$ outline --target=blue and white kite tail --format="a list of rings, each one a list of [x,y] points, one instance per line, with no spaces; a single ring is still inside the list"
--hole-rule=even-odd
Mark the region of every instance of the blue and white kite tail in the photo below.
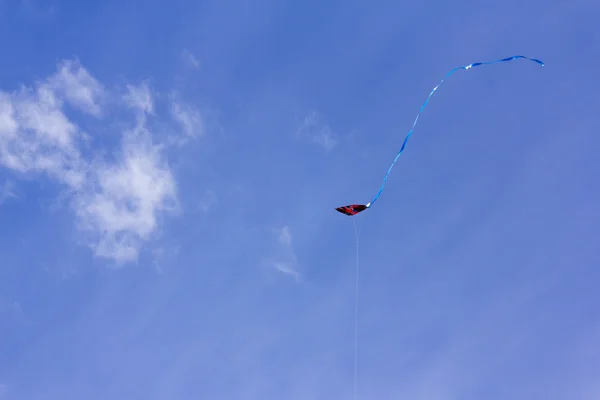
[[[461,70],[468,70],[475,67],[492,64],[511,61],[517,59],[525,59],[536,63],[544,67],[543,61],[519,55],[509,57],[487,62],[477,62],[467,65],[457,67],[449,71],[444,77],[432,90],[419,110],[411,128],[405,138],[397,155],[385,174],[382,185],[373,200],[365,205],[357,204],[353,204],[336,208],[337,211],[347,215],[352,216],[371,207],[378,199],[384,188],[388,177],[392,169],[399,157],[403,152],[409,138],[413,132],[415,127],[422,112],[427,105],[431,97],[445,80],[456,71]]]

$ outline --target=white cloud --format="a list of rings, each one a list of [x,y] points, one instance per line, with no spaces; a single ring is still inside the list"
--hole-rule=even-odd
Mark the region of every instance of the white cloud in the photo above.
[[[4,203],[7,199],[11,198],[15,198],[17,197],[15,193],[13,192],[14,184],[12,181],[8,180],[1,184],[0,186],[0,205]]]
[[[274,257],[267,262],[271,267],[284,274],[293,277],[296,281],[300,281],[300,275],[296,267],[297,262],[295,252],[292,243],[292,236],[290,228],[287,225],[283,227],[274,229],[276,236],[276,240],[278,244],[276,252],[278,255]]]
[[[197,137],[204,134],[204,122],[201,113],[194,107],[180,100],[176,94],[171,95],[171,112],[172,116],[179,124],[184,133],[189,137]]]
[[[278,235],[278,242],[283,246],[287,248],[291,248],[292,244],[292,237],[291,232],[288,226],[287,225],[280,229],[277,229],[276,231]]]
[[[207,189],[204,195],[200,200],[198,205],[200,210],[205,213],[209,211],[217,202],[218,198],[215,192],[211,189]]]
[[[0,165],[19,173],[45,173],[65,186],[71,194],[71,203],[79,228],[87,234],[86,238],[97,256],[113,259],[119,262],[135,261],[144,243],[157,231],[161,214],[178,210],[176,183],[167,161],[162,154],[162,146],[156,143],[147,125],[147,117],[154,115],[154,100],[150,89],[145,82],[139,85],[127,85],[123,99],[127,105],[138,111],[137,117],[131,124],[131,129],[123,133],[120,149],[115,161],[87,160],[80,153],[81,142],[85,141],[87,135],[82,132],[76,122],[68,118],[62,108],[65,102],[83,112],[100,118],[103,110],[99,99],[107,98],[104,88],[77,61],[66,61],[59,64],[57,73],[31,88],[24,88],[14,93],[0,92]],[[186,105],[185,111],[199,120],[200,114],[190,105]]]
[[[95,116],[100,116],[100,107],[99,102],[104,94],[104,90],[101,84],[85,70],[77,60],[68,60],[60,63],[58,73],[53,76],[49,81],[49,83],[55,92],[63,94],[70,103],[72,105],[86,112]]]
[[[78,127],[68,119],[62,110],[63,102],[58,96],[53,86],[46,82],[36,84],[36,88],[22,88],[19,92],[12,93],[0,92],[0,165],[4,166],[22,173],[33,172],[46,172],[53,177],[74,188],[80,187],[84,179],[82,168],[79,162],[79,155],[75,144],[78,138]]]
[[[160,148],[152,144],[149,137],[133,137],[124,140],[121,158],[118,163],[95,166],[95,186],[78,196],[74,204],[76,213],[82,223],[82,228],[93,233],[95,238],[94,248],[97,255],[122,261],[132,261],[136,259],[143,241],[148,240],[157,227],[157,214],[162,211],[171,211],[176,209],[177,201],[174,177],[160,155]]]
[[[179,255],[180,250],[180,246],[174,246],[171,245],[163,247],[158,247],[152,250],[153,259],[153,263],[158,273],[163,273],[164,268],[172,265],[176,260]]]
[[[185,49],[184,49],[181,54],[182,61],[188,66],[194,69],[198,69],[200,65],[200,63],[197,59],[189,50]]]
[[[337,145],[338,141],[329,126],[325,121],[323,116],[316,111],[312,111],[302,120],[301,125],[298,130],[298,135],[308,138],[314,143],[319,145],[328,151],[333,149]]]
[[[284,274],[288,275],[292,277],[296,280],[299,280],[300,278],[299,272],[295,270],[289,262],[278,262],[274,261],[272,265],[273,265],[275,269]]]
[[[154,114],[154,104],[150,90],[147,82],[143,82],[138,85],[127,85],[127,93],[123,97],[126,104],[132,108],[137,110],[142,113],[150,114]]]

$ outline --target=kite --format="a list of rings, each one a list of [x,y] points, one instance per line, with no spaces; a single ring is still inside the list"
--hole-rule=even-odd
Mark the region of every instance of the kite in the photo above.
[[[447,73],[444,77],[432,90],[419,110],[411,128],[406,136],[398,153],[384,177],[382,185],[373,200],[365,205],[361,204],[354,204],[338,207],[335,209],[338,211],[349,216],[353,216],[371,207],[377,200],[380,196],[383,190],[389,175],[394,165],[404,150],[408,140],[412,133],[418,121],[419,117],[434,93],[445,80],[456,71],[461,70],[467,70],[479,66],[511,61],[517,59],[523,59],[532,61],[544,67],[543,61],[523,56],[518,55],[492,61],[482,62],[478,62],[454,68]]]

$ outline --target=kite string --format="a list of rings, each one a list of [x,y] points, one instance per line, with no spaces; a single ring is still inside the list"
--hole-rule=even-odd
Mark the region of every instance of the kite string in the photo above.
[[[356,248],[355,289],[355,323],[354,358],[354,400],[358,399],[357,398],[358,369],[358,315],[359,293],[359,237],[355,219],[353,219],[353,223],[354,227],[356,242]]]

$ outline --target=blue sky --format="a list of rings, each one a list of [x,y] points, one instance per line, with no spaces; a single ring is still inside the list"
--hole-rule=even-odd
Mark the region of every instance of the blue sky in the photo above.
[[[0,44],[3,51],[0,85],[0,399],[345,399],[353,396],[355,238],[352,220],[334,211],[335,206],[370,201],[427,94],[450,68],[520,54],[544,60],[545,67],[521,60],[455,73],[433,97],[376,206],[355,218],[359,230],[360,300],[358,399],[600,399],[600,303],[598,299],[600,211],[597,73],[600,68],[599,5],[594,1],[414,2],[341,2],[126,1],[82,2],[23,0],[0,0]]]

